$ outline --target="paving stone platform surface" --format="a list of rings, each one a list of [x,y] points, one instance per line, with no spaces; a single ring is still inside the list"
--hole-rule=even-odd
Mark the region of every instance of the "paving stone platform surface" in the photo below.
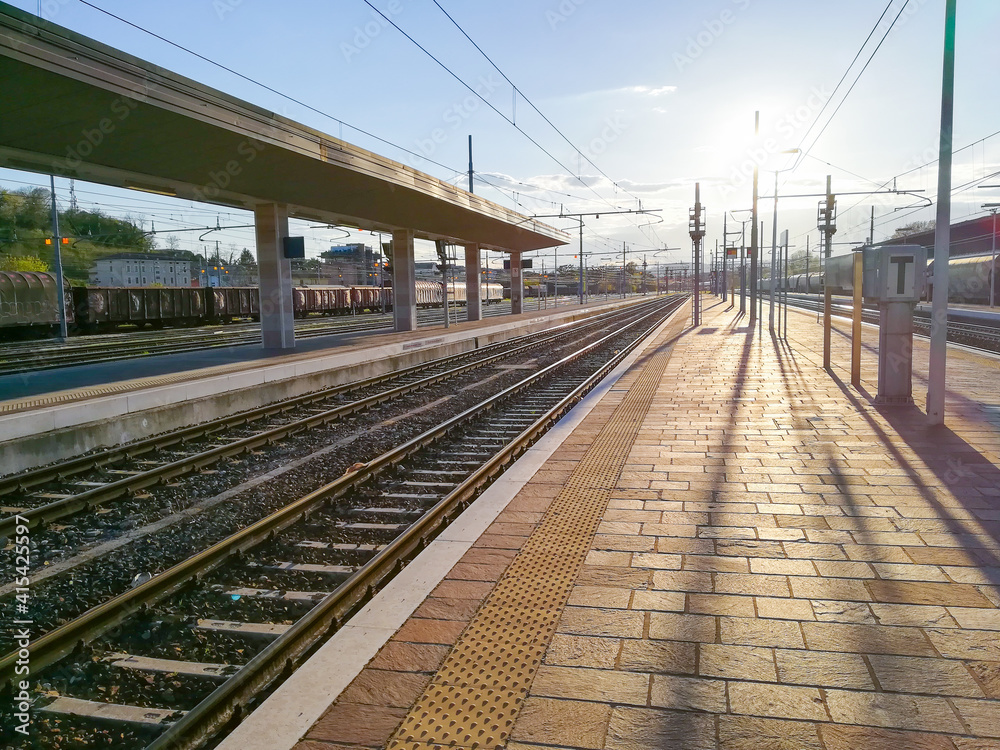
[[[950,353],[946,427],[928,428],[923,415],[927,346],[915,343],[914,407],[875,408],[875,330],[866,327],[862,389],[849,387],[849,328],[839,322],[833,336],[833,372],[821,369],[822,332],[814,314],[791,314],[788,341],[752,333],[734,311],[714,303],[700,328],[664,331],[654,350],[614,387],[296,747],[300,750],[436,746],[433,739],[399,734],[412,707],[434,685],[449,654],[536,530],[580,466],[647,366],[663,368],[655,394],[646,406],[627,457],[605,477],[609,498],[540,663],[532,665],[530,686],[502,740],[508,748],[665,749],[1000,750],[1000,362],[965,352]]]

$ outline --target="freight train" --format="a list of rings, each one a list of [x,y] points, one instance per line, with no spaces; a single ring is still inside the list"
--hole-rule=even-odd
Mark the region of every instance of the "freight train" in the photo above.
[[[65,312],[68,325],[72,333],[92,333],[112,330],[122,325],[142,327],[188,326],[230,322],[241,319],[259,320],[261,302],[258,287],[202,287],[186,288],[150,287],[72,287],[65,285]],[[57,285],[54,275],[38,272],[0,272],[0,339],[49,335],[58,325]],[[333,315],[392,310],[392,288],[357,286],[304,286],[293,288],[293,309],[296,317],[303,318],[313,315]],[[416,285],[417,307],[441,307],[443,295],[440,282],[417,281]],[[481,284],[481,301],[490,305],[502,301],[503,290],[499,284]],[[467,301],[465,283],[450,283],[448,297],[452,304],[464,305]]]
[[[990,283],[994,284],[994,299],[1000,302],[1000,272],[995,279],[993,273],[993,254],[987,253],[973,255],[957,256],[949,258],[949,301],[958,304],[988,304],[990,299]],[[780,279],[777,290],[786,290],[792,293],[818,293],[824,291],[824,273],[811,273],[793,275]],[[764,279],[759,282],[759,289],[764,292],[770,292],[771,279]],[[849,295],[851,290],[840,287],[835,287],[830,290],[833,295]],[[932,280],[934,261],[930,260],[927,267],[928,280]],[[933,299],[933,283],[927,283],[927,300]],[[997,256],[996,264],[1000,269],[1000,256]]]

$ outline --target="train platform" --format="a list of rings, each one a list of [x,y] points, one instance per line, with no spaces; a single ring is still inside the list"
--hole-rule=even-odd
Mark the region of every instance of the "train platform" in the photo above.
[[[636,304],[649,297],[628,298],[529,310],[518,315],[489,316],[479,321],[454,323],[446,330],[442,324],[402,333],[382,330],[301,340],[293,353],[268,351],[256,345],[165,355],[0,378],[0,474],[22,470],[97,448],[116,445],[332,386],[372,376],[585,318],[616,306]]]
[[[710,749],[859,749],[986,750],[1000,745],[1000,358],[951,350],[946,427],[928,428],[923,414],[927,344],[915,341],[915,406],[875,407],[877,330],[866,327],[862,389],[849,387],[849,323],[835,322],[833,370],[822,369],[822,332],[814,313],[791,313],[787,341],[753,333],[732,309],[707,302],[703,326],[690,330],[683,315],[675,318],[544,438],[221,744],[222,750],[326,750],[463,748]]]

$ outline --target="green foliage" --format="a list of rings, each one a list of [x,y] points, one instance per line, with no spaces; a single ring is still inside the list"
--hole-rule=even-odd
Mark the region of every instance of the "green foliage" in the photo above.
[[[152,237],[145,234],[139,221],[108,216],[99,211],[60,211],[60,233],[71,240],[60,247],[64,275],[72,284],[86,284],[95,260],[105,255],[123,251],[146,252],[156,249]],[[55,267],[54,246],[45,244],[45,239],[52,236],[50,191],[40,188],[28,188],[14,191],[0,190],[0,263],[8,262],[4,258],[33,257],[48,268]],[[178,255],[193,258],[193,253],[179,251]]]
[[[108,216],[98,211],[82,211],[78,210],[65,212],[60,215],[60,228],[63,235],[84,239],[97,245],[138,252],[146,252],[156,249],[152,237],[146,234],[135,220],[124,220]]]
[[[0,271],[23,272],[45,272],[49,270],[49,265],[36,256],[0,255]]]

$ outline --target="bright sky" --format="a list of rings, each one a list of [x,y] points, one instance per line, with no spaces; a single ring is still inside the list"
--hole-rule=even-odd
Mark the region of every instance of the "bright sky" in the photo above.
[[[686,260],[691,256],[686,217],[699,181],[708,221],[707,248],[722,244],[723,214],[730,210],[729,230],[739,229],[751,206],[751,168],[759,161],[761,196],[773,195],[774,169],[782,169],[779,195],[823,193],[828,173],[838,194],[894,185],[936,200],[944,14],[944,0],[481,0],[436,0],[524,94],[515,96],[510,86],[432,0],[374,0],[370,2],[485,98],[492,110],[366,4],[365,0],[175,0],[164,4],[93,0],[93,4],[331,115],[314,112],[113,19],[78,0],[41,0],[41,13],[48,20],[467,188],[467,136],[474,135],[476,193],[529,214],[638,208],[663,209],[655,215],[588,218],[584,240],[593,262],[620,257],[623,241],[634,261],[670,246],[655,259]],[[959,0],[955,108],[954,222],[984,213],[983,202],[1000,202],[1000,190],[976,188],[1000,183],[1000,112],[996,75],[1000,67],[1000,1]],[[77,182],[80,207],[144,217],[158,228],[251,223],[248,213]],[[876,242],[911,221],[933,219],[935,207],[913,209],[928,201],[905,195],[842,195],[836,243],[864,242],[874,204]],[[817,247],[816,197],[781,199],[778,230],[788,229],[794,248]],[[303,227],[309,256],[346,241],[378,243],[371,235]],[[252,230],[225,230],[197,242],[198,232],[177,234],[182,248],[200,251],[208,242],[253,247]],[[46,185],[40,176],[0,169],[0,186]],[[773,202],[761,201],[765,245],[770,243]],[[845,94],[899,12],[900,16],[849,95]],[[876,29],[833,100],[831,96],[872,30]],[[355,126],[434,162],[360,134]],[[38,0],[17,0],[13,5],[38,13]],[[566,136],[571,145],[531,108],[525,96]],[[754,110],[760,110],[761,138],[754,142]],[[549,223],[571,230],[576,221],[551,219]],[[432,257],[430,245],[422,245],[417,258]],[[545,149],[541,149],[503,118],[508,118]],[[65,199],[69,182],[59,180],[56,187]]]

